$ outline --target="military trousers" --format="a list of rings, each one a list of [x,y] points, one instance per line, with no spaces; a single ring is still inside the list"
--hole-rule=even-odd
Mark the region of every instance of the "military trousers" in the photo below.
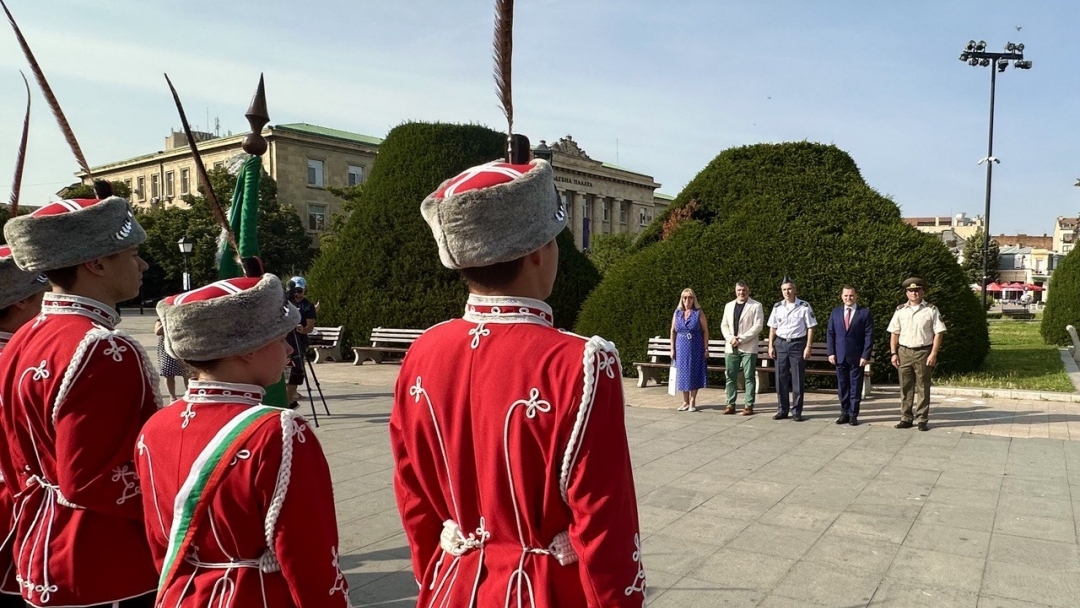
[[[932,347],[912,348],[899,346],[898,352],[899,366],[899,376],[901,388],[901,420],[906,421],[924,422],[928,421],[932,368],[926,363]]]

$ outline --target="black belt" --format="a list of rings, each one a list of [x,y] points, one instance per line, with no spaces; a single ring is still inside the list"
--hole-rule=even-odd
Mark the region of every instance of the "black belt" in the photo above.
[[[806,335],[794,338],[784,338],[777,336],[776,340],[787,342],[806,341]]]
[[[910,347],[902,345],[900,345],[900,348],[903,348],[909,350],[913,350],[918,351],[931,349],[933,345],[928,345],[916,347]]]

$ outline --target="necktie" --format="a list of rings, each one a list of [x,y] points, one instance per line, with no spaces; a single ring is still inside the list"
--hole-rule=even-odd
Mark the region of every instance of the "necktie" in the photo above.
[[[846,308],[845,319],[845,328],[846,330],[850,328],[850,324],[852,312],[852,308]]]

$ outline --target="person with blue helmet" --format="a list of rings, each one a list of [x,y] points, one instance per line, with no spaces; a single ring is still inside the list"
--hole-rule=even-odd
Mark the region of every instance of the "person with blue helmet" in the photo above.
[[[306,299],[307,283],[303,277],[293,276],[286,284],[289,300],[300,310],[300,321],[295,330],[287,335],[287,340],[293,349],[287,370],[286,391],[289,406],[294,409],[298,407],[299,386],[306,380],[305,358],[308,346],[308,336],[314,329],[314,325],[317,314],[317,307]]]

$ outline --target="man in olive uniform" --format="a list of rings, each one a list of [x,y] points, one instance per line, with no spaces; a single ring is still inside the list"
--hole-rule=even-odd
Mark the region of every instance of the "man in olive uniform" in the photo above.
[[[904,281],[903,286],[906,292],[908,302],[897,307],[887,328],[890,334],[891,362],[894,367],[898,368],[901,386],[901,421],[894,427],[900,429],[911,428],[915,420],[920,431],[928,430],[929,399],[932,368],[936,365],[943,334],[946,330],[938,309],[923,299],[925,284],[921,278],[911,277]]]

